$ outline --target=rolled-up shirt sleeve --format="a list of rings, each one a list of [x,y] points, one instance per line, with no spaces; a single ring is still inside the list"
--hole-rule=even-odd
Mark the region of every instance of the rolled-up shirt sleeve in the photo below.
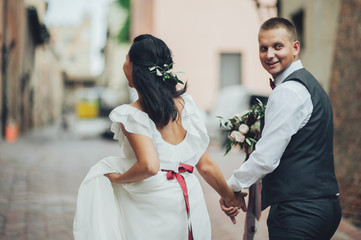
[[[275,170],[279,164],[282,156],[292,136],[307,123],[312,113],[313,106],[310,94],[304,85],[294,80],[283,83],[273,90],[269,97],[265,115],[265,125],[263,130],[261,139],[257,142],[255,151],[250,156],[248,160],[241,165],[239,169],[235,170],[227,182],[232,190],[237,192],[249,187],[269,173]]]

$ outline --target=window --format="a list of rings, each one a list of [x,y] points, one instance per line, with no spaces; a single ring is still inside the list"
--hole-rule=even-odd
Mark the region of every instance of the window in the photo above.
[[[295,25],[297,31],[298,39],[300,42],[301,48],[303,48],[305,47],[304,34],[304,10],[302,9],[292,14],[292,16],[291,17],[294,25]]]
[[[220,88],[223,88],[227,86],[236,85],[240,85],[241,83],[241,54],[239,53],[221,53],[220,58],[221,56],[220,67]]]

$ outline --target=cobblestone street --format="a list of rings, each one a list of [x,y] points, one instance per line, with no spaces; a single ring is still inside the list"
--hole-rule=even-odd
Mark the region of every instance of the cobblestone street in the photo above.
[[[82,180],[91,166],[105,156],[118,154],[119,149],[116,142],[96,137],[84,139],[74,136],[65,134],[56,127],[47,127],[20,137],[16,143],[0,142],[0,239],[15,240],[62,240],[73,239],[72,232],[72,226],[76,202],[77,190]],[[244,213],[237,216],[237,225],[232,225],[229,219],[220,211],[218,202],[219,196],[201,180],[203,186],[212,223],[213,239],[218,240],[235,240],[242,239]],[[243,158],[238,152],[232,152],[224,159],[223,150],[212,144],[208,150],[220,166],[227,179],[231,175],[232,170],[238,166]],[[353,227],[343,220],[333,240],[361,240],[361,231]],[[266,225],[267,211],[264,211],[257,228],[256,240],[267,239],[267,230]]]

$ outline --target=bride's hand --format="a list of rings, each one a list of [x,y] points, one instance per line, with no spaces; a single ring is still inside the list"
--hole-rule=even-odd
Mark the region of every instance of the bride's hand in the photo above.
[[[119,177],[122,175],[118,173],[107,173],[109,174],[104,174],[104,176],[108,177],[110,181],[115,183],[119,183]]]

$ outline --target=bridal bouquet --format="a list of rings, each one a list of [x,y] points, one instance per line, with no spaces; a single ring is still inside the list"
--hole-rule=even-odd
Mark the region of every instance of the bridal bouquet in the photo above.
[[[255,145],[260,138],[261,137],[260,122],[264,116],[266,106],[257,98],[257,103],[244,113],[242,114],[236,114],[232,117],[227,120],[220,116],[217,117],[220,119],[220,127],[224,129],[228,132],[228,136],[225,155],[230,151],[233,146],[238,146],[243,149],[247,156],[254,150]]]

